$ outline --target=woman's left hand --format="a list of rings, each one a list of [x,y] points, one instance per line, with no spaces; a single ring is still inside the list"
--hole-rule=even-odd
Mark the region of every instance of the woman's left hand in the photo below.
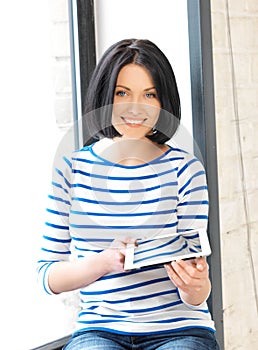
[[[209,295],[211,287],[209,277],[209,267],[204,257],[194,258],[196,259],[174,261],[171,263],[164,265],[170,279],[173,283],[179,290],[182,300],[189,304],[194,305],[198,305],[205,301]]]

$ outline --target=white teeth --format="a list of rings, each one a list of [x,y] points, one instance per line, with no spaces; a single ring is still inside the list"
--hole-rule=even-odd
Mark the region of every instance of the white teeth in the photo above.
[[[145,121],[141,119],[142,120],[131,119],[123,118],[126,123],[135,124],[141,124]]]

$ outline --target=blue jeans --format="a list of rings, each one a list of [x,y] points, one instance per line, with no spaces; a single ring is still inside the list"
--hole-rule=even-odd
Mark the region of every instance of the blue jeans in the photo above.
[[[67,350],[146,350],[219,350],[219,347],[216,341],[214,333],[208,330],[196,328],[188,330],[176,332],[171,332],[164,334],[133,336],[122,335],[104,331],[80,331],[75,333],[71,338],[67,345],[62,349]]]

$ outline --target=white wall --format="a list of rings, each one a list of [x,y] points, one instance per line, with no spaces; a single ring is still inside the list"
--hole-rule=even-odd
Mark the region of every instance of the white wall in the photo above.
[[[12,1],[0,1],[0,27],[1,43],[0,80],[1,102],[0,106],[1,120],[0,136],[1,148],[1,265],[1,340],[9,349],[26,350],[62,336],[67,332],[66,328],[63,303],[55,298],[48,298],[42,295],[37,289],[35,272],[39,237],[43,231],[43,216],[45,209],[45,201],[51,176],[52,159],[62,134],[55,123],[53,78],[51,68],[51,57],[48,2],[44,0],[16,0]]]

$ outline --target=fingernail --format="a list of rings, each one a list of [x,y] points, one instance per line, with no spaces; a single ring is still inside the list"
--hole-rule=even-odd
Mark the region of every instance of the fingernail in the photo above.
[[[198,264],[197,267],[197,268],[199,271],[203,271],[204,268],[202,264]]]

